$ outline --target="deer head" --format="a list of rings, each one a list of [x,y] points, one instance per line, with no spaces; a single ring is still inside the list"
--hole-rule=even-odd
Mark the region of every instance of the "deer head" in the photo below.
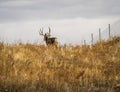
[[[50,27],[49,29],[49,33],[43,33],[43,29],[44,28],[40,29],[39,34],[40,35],[44,36],[44,40],[47,41],[50,37]]]

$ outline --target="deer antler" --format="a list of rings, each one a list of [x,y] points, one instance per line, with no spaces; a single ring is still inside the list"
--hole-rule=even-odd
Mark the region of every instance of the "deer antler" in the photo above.
[[[51,36],[51,30],[49,26],[49,31],[48,36]]]
[[[51,28],[49,26],[49,35],[51,32]]]
[[[39,34],[40,35],[45,35],[43,33],[43,29],[44,28],[40,29]]]

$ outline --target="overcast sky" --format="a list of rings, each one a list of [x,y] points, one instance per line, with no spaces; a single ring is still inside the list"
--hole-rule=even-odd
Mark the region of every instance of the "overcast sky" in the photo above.
[[[84,39],[88,40],[91,33],[99,32],[98,31],[99,27],[103,29],[105,29],[109,23],[111,24],[115,22],[120,19],[120,0],[0,0],[0,40],[7,42],[16,42],[20,40],[24,42],[37,42],[44,43],[42,39],[43,38],[38,35],[38,30],[43,27],[45,32],[49,31],[48,30],[48,27],[51,27],[53,36],[57,37],[60,43],[73,43],[77,44],[81,43]]]

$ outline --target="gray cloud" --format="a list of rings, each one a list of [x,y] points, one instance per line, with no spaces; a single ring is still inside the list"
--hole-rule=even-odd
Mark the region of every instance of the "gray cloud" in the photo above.
[[[56,0],[0,0],[0,20],[3,22],[8,21],[12,21],[19,20],[17,21],[24,20],[31,20],[31,19],[35,20],[42,19],[51,19],[72,18],[80,17],[87,18],[95,18],[107,16],[112,16],[119,17],[120,15],[120,0],[58,0],[60,1]]]

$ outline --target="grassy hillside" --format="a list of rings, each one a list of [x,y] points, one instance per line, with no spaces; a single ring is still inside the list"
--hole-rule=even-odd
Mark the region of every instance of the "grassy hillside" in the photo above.
[[[0,92],[53,92],[115,92],[120,92],[119,88],[116,87],[120,84],[120,37],[115,37],[111,40],[99,42],[92,46],[68,46],[64,45],[57,48],[51,47],[47,47],[43,45],[29,44],[17,44],[9,45],[2,43],[0,45]]]

